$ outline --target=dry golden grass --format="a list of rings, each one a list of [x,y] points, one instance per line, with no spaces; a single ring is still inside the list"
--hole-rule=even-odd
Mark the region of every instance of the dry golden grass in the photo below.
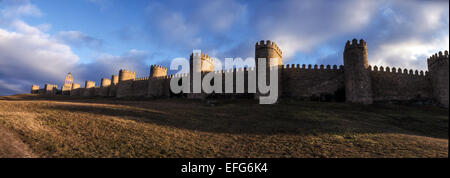
[[[0,136],[0,157],[448,157],[448,109],[424,106],[375,105],[371,106],[352,105],[343,103],[302,102],[285,100],[275,105],[261,105],[249,100],[235,100],[219,101],[213,106],[201,101],[178,99],[142,100],[90,99],[59,97],[46,98],[30,95],[0,97],[0,133],[7,136]],[[14,146],[5,144],[15,142]]]

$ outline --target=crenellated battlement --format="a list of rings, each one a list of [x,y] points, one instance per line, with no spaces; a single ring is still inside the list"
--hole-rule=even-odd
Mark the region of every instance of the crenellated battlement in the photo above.
[[[194,63],[194,54],[196,58],[197,57],[200,57],[200,62],[194,65],[200,65],[196,67],[198,71],[196,72],[209,72],[214,70],[214,58],[209,56],[205,53],[191,53],[190,58],[190,71],[192,72],[195,68],[193,67]]]
[[[177,74],[169,75],[173,78],[186,77],[190,74],[186,73],[183,73],[181,74]]]
[[[301,64],[287,64],[282,66],[282,70],[285,71],[297,71],[308,70],[327,71],[342,71],[344,70],[344,66],[342,65],[336,66],[338,65],[332,65],[334,66],[329,65],[325,65],[321,64],[322,65],[314,64],[315,65],[310,64],[306,65],[306,64],[299,65]]]
[[[167,71],[167,68],[163,66],[154,64],[155,65],[151,65],[150,68],[151,69],[158,70]]]
[[[167,68],[164,67],[160,65],[152,65],[150,68],[150,77],[157,77],[166,76],[167,74]]]
[[[201,57],[202,61],[204,61],[208,62],[212,64],[214,64],[214,58],[213,58],[209,56],[205,53],[201,53]]]
[[[351,42],[349,40],[346,42],[345,49],[358,48],[366,48],[366,46],[367,46],[365,41],[362,39],[359,40],[359,44],[358,41],[355,37]]]
[[[417,70],[396,68],[394,67],[390,68],[389,66],[384,67],[382,66],[376,66],[376,65],[372,67],[370,64],[368,70],[372,72],[381,72],[385,73],[402,74],[408,75],[423,76],[427,76],[428,74],[428,72],[426,70],[425,72],[422,70]]]
[[[167,76],[154,77],[147,79],[150,80],[164,80],[174,78],[180,77],[182,76],[169,75]]]
[[[130,70],[124,69],[122,69],[118,72],[121,73],[129,73],[134,75],[137,73],[135,72]]]
[[[135,78],[134,81],[140,81],[145,80],[149,80],[149,77],[142,77],[140,78]]]
[[[130,80],[134,80],[135,78],[136,72],[130,70],[122,69],[119,72],[119,82]]]
[[[449,55],[447,50],[443,51],[445,52],[439,51],[439,52],[434,54],[427,59],[427,62],[429,67],[435,64],[436,62],[444,60],[448,60],[449,59]]]
[[[343,52],[345,71],[344,69],[345,81],[345,93],[346,101],[352,103],[369,104],[373,104],[372,88],[371,83],[371,77],[369,71],[367,70],[368,66],[368,55],[367,51],[366,42],[362,39],[358,41],[355,37],[351,42],[347,41]]]
[[[193,56],[193,55],[198,56],[200,56],[200,59],[203,61],[205,61],[212,64],[214,63],[214,59],[215,58],[211,57],[205,53],[201,52],[203,53],[200,53],[200,55],[197,53],[193,54],[195,53],[191,53],[190,56],[191,60]]]
[[[281,56],[282,56],[282,52],[281,50],[276,43],[271,41],[272,40],[266,40],[268,41],[261,40],[261,41],[256,43],[255,46],[255,48],[256,50],[265,48],[269,48],[274,50]]]

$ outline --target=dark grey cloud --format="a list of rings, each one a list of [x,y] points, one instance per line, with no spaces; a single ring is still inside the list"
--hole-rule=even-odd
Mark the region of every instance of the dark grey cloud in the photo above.
[[[62,31],[57,34],[56,34],[54,38],[62,42],[78,48],[84,47],[93,48],[100,48],[103,44],[102,40],[89,36],[79,31]]]

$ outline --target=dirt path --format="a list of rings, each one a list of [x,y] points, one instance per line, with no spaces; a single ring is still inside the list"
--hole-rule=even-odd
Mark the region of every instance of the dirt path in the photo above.
[[[0,127],[0,158],[35,158],[37,157],[26,144],[21,141],[16,135],[16,134],[6,129]]]

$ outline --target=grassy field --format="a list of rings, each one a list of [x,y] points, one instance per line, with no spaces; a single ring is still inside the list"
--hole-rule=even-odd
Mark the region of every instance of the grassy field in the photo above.
[[[142,100],[88,99],[60,97],[45,98],[29,95],[0,97],[0,157],[317,157],[429,157],[448,157],[448,110],[431,106],[379,105],[366,106],[341,103],[307,102],[284,100],[275,105],[260,105],[251,100],[219,100],[213,106],[204,101],[176,99]]]

